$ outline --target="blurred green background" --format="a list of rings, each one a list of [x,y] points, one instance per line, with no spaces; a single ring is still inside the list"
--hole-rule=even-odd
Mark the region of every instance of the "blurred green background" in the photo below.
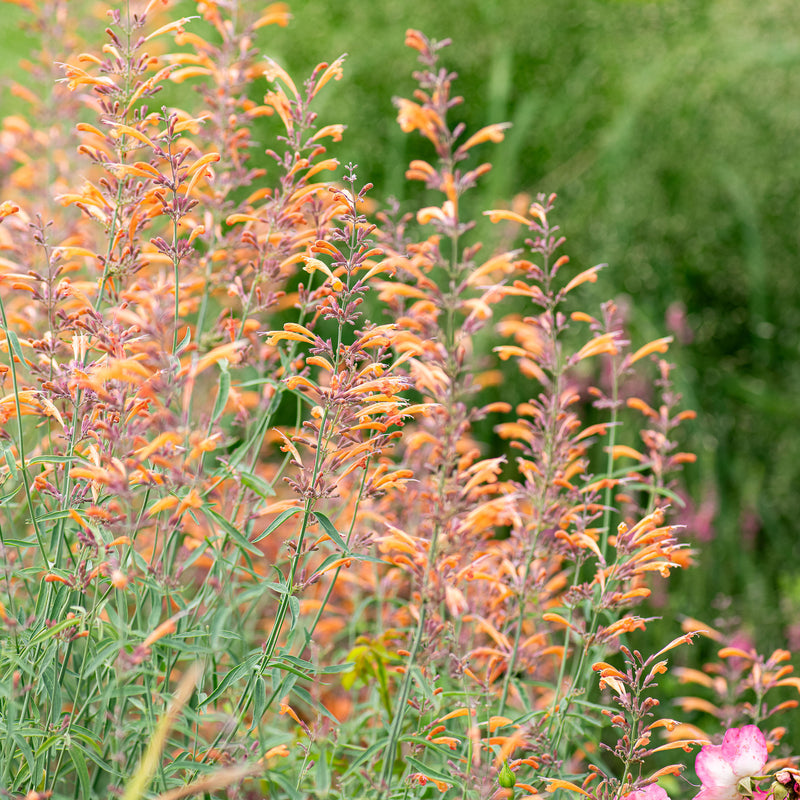
[[[695,510],[691,534],[701,566],[677,578],[671,609],[712,621],[720,610],[739,618],[760,648],[800,644],[800,601],[797,486],[800,481],[800,292],[797,273],[800,104],[800,5],[794,0],[472,0],[299,0],[291,4],[294,20],[289,29],[265,28],[262,46],[299,81],[318,62],[349,52],[343,80],[327,88],[318,107],[322,123],[345,122],[349,129],[345,141],[331,148],[341,160],[358,162],[360,178],[376,184],[375,197],[404,196],[404,171],[410,157],[431,157],[421,136],[403,136],[396,124],[391,95],[410,95],[416,54],[404,46],[404,29],[415,26],[436,39],[453,38],[443,61],[459,73],[458,91],[467,101],[456,113],[472,129],[504,119],[515,123],[504,143],[482,147],[478,154],[496,165],[474,200],[482,209],[508,203],[516,193],[558,192],[558,216],[574,266],[610,263],[594,290],[597,301],[614,296],[628,311],[631,334],[638,343],[672,331],[679,343],[671,351],[686,402],[699,416],[683,445],[698,452],[698,463],[686,472]],[[11,6],[0,25],[3,74],[18,76],[17,59],[28,48],[13,22],[19,10]]]

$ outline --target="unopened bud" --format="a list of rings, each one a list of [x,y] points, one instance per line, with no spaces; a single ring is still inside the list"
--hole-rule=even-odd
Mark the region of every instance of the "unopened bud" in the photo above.
[[[792,782],[800,780],[800,772],[790,768],[779,769],[775,774],[775,780],[779,783],[785,786],[789,786]]]
[[[498,775],[498,781],[500,786],[504,788],[513,788],[516,783],[516,777],[514,773],[510,768],[507,761],[504,761],[501,769]]]
[[[786,786],[776,781],[771,785],[769,795],[776,800],[785,800],[789,794],[789,791]]]
[[[737,785],[737,790],[740,795],[747,798],[752,798],[754,793],[752,778],[751,776],[746,776],[739,781]]]

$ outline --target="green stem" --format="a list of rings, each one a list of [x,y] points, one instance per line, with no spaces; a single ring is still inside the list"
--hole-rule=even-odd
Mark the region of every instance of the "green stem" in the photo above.
[[[399,745],[399,739],[406,713],[416,659],[423,636],[429,605],[428,591],[431,575],[435,568],[438,542],[442,524],[437,521],[432,531],[425,570],[420,589],[420,603],[419,616],[397,701],[396,710],[392,720],[384,756],[378,799],[390,795],[395,765],[394,755]],[[452,409],[455,405],[455,388],[461,372],[456,353],[456,303],[457,279],[461,270],[459,258],[460,235],[455,228],[450,234],[450,250],[447,269],[450,290],[446,300],[446,315],[444,339],[447,356],[447,374],[449,381],[447,392],[449,401],[444,408]],[[439,469],[436,498],[444,499],[446,479],[450,467],[450,463],[441,463]],[[453,431],[446,430],[443,439],[448,441]]]
[[[245,711],[257,683],[273,659],[289,608],[296,590],[295,580],[300,562],[303,557],[302,551],[316,500],[313,495],[306,498],[302,515],[301,525],[290,564],[288,577],[282,594],[269,637],[264,645],[257,669],[250,675],[234,711],[237,719],[236,725],[230,725],[228,731],[221,730],[217,735],[212,745],[212,749],[218,746],[224,735],[228,742],[243,723]],[[310,482],[311,487],[315,486],[322,466],[323,454],[333,433],[333,424],[329,425],[330,406],[326,406],[322,415],[316,445],[314,462]],[[343,336],[343,322],[339,321],[337,329],[336,345],[333,352],[333,374],[338,372]]]
[[[309,645],[318,624],[326,607],[335,586],[342,568],[340,565],[335,571],[326,591],[325,595],[317,611],[314,619],[310,627],[306,632],[304,649]],[[362,474],[361,484],[359,490],[345,543],[349,547],[356,521],[361,500],[365,489],[369,466],[371,458],[367,458]]]
[[[18,341],[15,334],[9,330],[4,303],[0,295],[0,317],[9,353],[9,362],[12,379],[18,440],[18,449],[20,461],[20,472],[26,496],[26,500],[37,542],[38,547],[48,571],[53,567],[45,547],[37,516],[34,509],[32,500],[30,480],[26,463],[26,456],[20,396],[20,387],[15,363],[14,348],[11,340]],[[52,589],[48,589],[48,598],[52,598]]]
[[[384,758],[379,787],[378,799],[390,795],[395,762],[394,755],[397,749],[400,734],[403,724],[413,679],[413,669],[421,643],[427,618],[427,612],[428,600],[426,596],[431,573],[435,562],[436,548],[439,530],[437,525],[433,532],[425,574],[423,580],[418,622],[412,644],[407,659],[407,664],[398,696],[395,714],[391,724],[387,744],[384,750]]]
[[[606,557],[610,532],[610,518],[612,506],[612,491],[611,478],[614,472],[614,451],[616,444],[616,436],[618,423],[619,387],[619,378],[616,360],[612,355],[612,394],[611,417],[609,421],[610,429],[605,473],[606,485],[604,492],[604,508],[601,535],[600,549],[604,559]]]
[[[547,427],[544,432],[543,453],[542,460],[546,462],[546,470],[539,483],[540,489],[534,503],[535,525],[528,549],[520,592],[517,597],[518,609],[513,646],[504,678],[499,714],[503,715],[507,704],[510,682],[516,666],[528,599],[528,589],[530,574],[536,555],[539,537],[543,529],[543,520],[547,504],[547,493],[555,476],[554,467],[554,454],[558,420],[558,404],[561,393],[562,380],[565,367],[560,354],[555,326],[556,308],[552,304],[548,309],[552,322],[550,326],[550,347],[555,359],[555,363],[552,375],[551,405]],[[549,274],[548,260],[545,256],[544,267],[545,276]],[[549,294],[549,283],[544,287]]]

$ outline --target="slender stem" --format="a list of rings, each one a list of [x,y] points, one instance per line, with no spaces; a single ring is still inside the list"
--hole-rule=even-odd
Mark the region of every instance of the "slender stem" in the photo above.
[[[443,513],[433,526],[424,573],[420,589],[420,602],[419,615],[395,709],[384,754],[378,800],[385,795],[390,796],[394,771],[394,758],[407,709],[416,660],[423,637],[430,600],[428,596],[431,577],[436,565],[438,542],[445,517]],[[456,406],[456,389],[461,373],[456,351],[456,308],[459,274],[461,270],[460,259],[460,236],[456,222],[450,234],[450,250],[447,265],[449,292],[445,299],[447,313],[443,332],[446,354],[446,372],[448,379],[446,408],[451,409]],[[438,467],[438,475],[436,497],[444,501],[446,481],[451,467],[452,454],[443,454],[442,462]],[[448,421],[443,439],[446,443],[454,433]],[[452,168],[452,162],[448,159],[442,159],[445,168]]]
[[[310,627],[306,632],[304,649],[308,646],[330,598],[342,568],[340,565],[335,571],[330,581],[324,597],[317,611],[314,619]],[[361,483],[359,490],[345,543],[349,547],[356,521],[361,500],[365,489],[370,461],[371,459],[367,458],[362,474]]]
[[[394,757],[403,723],[413,679],[413,669],[423,636],[426,621],[429,601],[426,596],[431,574],[434,569],[439,530],[437,525],[432,534],[427,563],[422,585],[422,593],[419,611],[419,617],[413,641],[407,659],[407,664],[397,699],[396,710],[391,724],[387,744],[384,750],[384,757],[378,799],[390,795],[395,762]]]
[[[269,636],[263,647],[258,666],[250,675],[234,711],[237,721],[235,725],[231,725],[227,731],[219,730],[211,749],[217,746],[224,736],[229,742],[243,722],[246,709],[256,684],[273,659],[288,611],[296,591],[295,580],[300,562],[303,557],[303,548],[316,501],[313,492],[322,467],[324,455],[330,442],[335,426],[335,420],[330,421],[330,406],[326,405],[321,416],[315,449],[314,463],[309,484],[310,488],[304,504],[300,528],[295,545],[294,553],[290,561],[289,572]],[[343,339],[344,322],[340,320],[337,325],[336,342],[333,352],[333,374],[337,374],[339,369]]]
[[[616,360],[612,355],[612,394],[611,417],[609,423],[610,429],[605,473],[606,485],[604,492],[604,508],[600,547],[604,559],[606,557],[610,533],[610,518],[612,507],[612,484],[611,477],[614,471],[614,451],[616,444],[616,439],[619,409],[619,378]]]
[[[14,348],[12,344],[12,334],[9,330],[4,303],[0,295],[0,317],[8,348],[16,417],[16,423],[18,439],[18,449],[20,461],[20,472],[25,491],[27,504],[39,549],[48,572],[52,565],[45,547],[37,516],[34,510],[28,468],[26,464],[26,455],[19,382],[15,361]],[[48,597],[52,597],[52,591],[48,591]]]
[[[531,570],[536,557],[539,537],[544,527],[544,517],[547,504],[547,493],[555,476],[555,460],[554,456],[562,382],[565,367],[560,352],[555,323],[556,313],[555,305],[551,305],[546,312],[551,317],[550,334],[550,347],[553,354],[554,364],[551,378],[550,409],[547,418],[547,426],[543,435],[542,460],[546,465],[545,472],[538,483],[540,487],[534,502],[534,530],[527,549],[527,556],[520,589],[517,595],[518,608],[513,646],[504,678],[499,713],[504,714],[507,702],[511,679],[515,670],[527,607],[530,576]],[[549,263],[545,255],[544,268],[545,275],[549,275]],[[549,284],[544,287],[549,293]]]

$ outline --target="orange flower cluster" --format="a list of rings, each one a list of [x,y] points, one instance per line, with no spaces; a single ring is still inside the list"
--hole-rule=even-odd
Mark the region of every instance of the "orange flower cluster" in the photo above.
[[[401,328],[392,346],[405,357],[409,383],[429,405],[429,412],[406,429],[397,447],[400,465],[415,477],[402,490],[390,489],[373,510],[385,529],[378,537],[380,553],[395,567],[382,581],[382,591],[410,599],[394,609],[387,624],[411,627],[406,659],[435,686],[453,668],[471,684],[484,703],[503,719],[510,709],[528,709],[527,721],[510,736],[447,734],[459,746],[475,739],[473,761],[461,761],[459,780],[488,790],[502,760],[522,748],[545,776],[564,757],[560,748],[571,707],[586,690],[580,668],[590,657],[614,648],[647,620],[628,611],[649,595],[649,576],[686,564],[683,545],[655,503],[669,490],[670,475],[687,460],[667,437],[690,414],[671,410],[680,399],[670,394],[646,433],[638,468],[627,475],[614,469],[614,460],[634,450],[613,437],[626,403],[621,394],[634,364],[668,348],[663,338],[631,351],[613,304],[606,305],[602,322],[583,312],[564,312],[580,285],[597,280],[599,266],[562,279],[568,260],[558,252],[564,240],[550,221],[555,197],[540,197],[523,208],[486,211],[491,222],[523,225],[530,257],[515,249],[481,255],[481,243],[466,242],[471,223],[461,217],[462,197],[490,167],[461,168],[474,145],[502,140],[504,125],[490,126],[461,142],[463,126],[449,127],[448,112],[459,100],[452,97],[452,75],[438,67],[439,44],[412,30],[406,42],[419,52],[423,67],[414,101],[398,99],[398,122],[405,132],[417,131],[433,144],[439,162],[412,161],[406,177],[442,194],[441,205],[426,206],[416,213],[417,227],[434,231],[420,240],[409,236],[411,216],[382,215],[385,253],[397,272],[394,280],[381,283],[381,294]],[[482,330],[493,321],[499,334],[514,341],[493,349],[532,388],[518,403],[474,400],[496,389],[501,372],[481,351]],[[417,709],[397,705],[385,752],[390,753],[408,716],[423,718],[434,709],[413,693],[410,670],[400,666],[399,698]],[[504,456],[485,453],[471,430],[485,418],[498,419],[493,430],[518,453],[513,469]],[[604,359],[612,372],[610,390],[585,385],[589,359]],[[637,517],[610,534],[611,503],[616,501]],[[587,400],[610,413],[605,422],[585,423]],[[590,336],[573,346],[570,323],[589,324]],[[607,442],[605,472],[596,476],[598,442]],[[491,770],[481,755],[500,745],[503,755]],[[392,760],[385,757],[381,779],[391,787]],[[631,398],[626,406],[647,414],[644,401]],[[661,362],[661,381],[666,394],[669,365]],[[499,303],[517,304],[500,314]]]

